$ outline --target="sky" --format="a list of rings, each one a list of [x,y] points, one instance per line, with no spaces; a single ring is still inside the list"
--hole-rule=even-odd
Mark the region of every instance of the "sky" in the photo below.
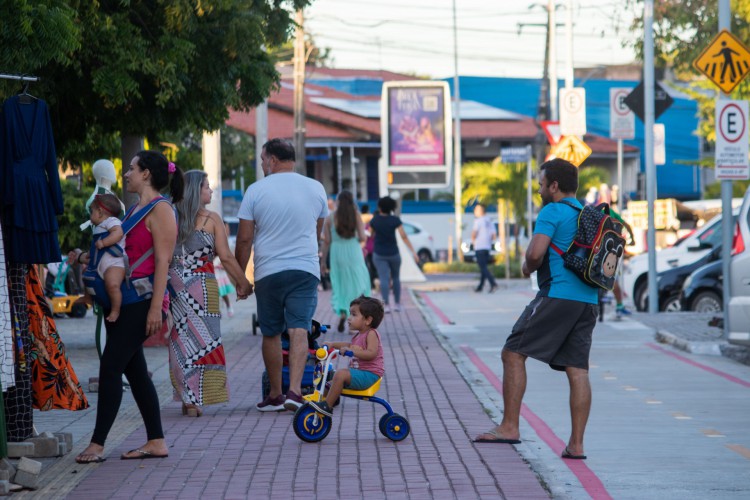
[[[314,0],[312,6],[305,10],[305,26],[318,46],[330,48],[334,67],[354,69],[380,69],[439,78],[454,76],[453,0]],[[455,0],[458,38],[458,72],[465,76],[481,76],[537,78],[542,76],[544,58],[547,15],[547,0]],[[635,60],[633,48],[622,48],[622,41],[633,38],[629,28],[634,12],[626,10],[624,0],[571,0],[574,26],[573,67],[592,67],[608,64],[627,64]],[[565,0],[558,0],[557,19],[558,26],[556,46],[559,78],[563,79],[566,60],[565,27]]]

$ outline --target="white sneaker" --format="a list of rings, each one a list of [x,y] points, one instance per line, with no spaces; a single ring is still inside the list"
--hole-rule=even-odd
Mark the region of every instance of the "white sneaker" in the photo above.
[[[396,304],[393,309],[394,312],[399,312],[401,311],[401,307],[400,304]]]
[[[227,314],[230,318],[234,316],[234,311],[232,307],[229,307],[227,311]]]
[[[387,303],[384,307],[384,312],[386,313],[390,313],[391,311],[391,309],[389,305]]]

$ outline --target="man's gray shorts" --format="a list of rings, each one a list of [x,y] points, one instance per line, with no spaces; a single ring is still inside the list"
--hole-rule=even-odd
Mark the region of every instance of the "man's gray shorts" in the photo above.
[[[297,270],[286,270],[267,276],[256,282],[254,287],[255,291],[259,325],[263,336],[273,337],[293,328],[310,329],[317,304],[319,279],[308,272]]]
[[[588,370],[592,335],[597,319],[597,305],[577,301],[545,297],[536,297],[526,308],[514,326],[503,348],[549,364],[552,369],[564,371],[567,366]]]

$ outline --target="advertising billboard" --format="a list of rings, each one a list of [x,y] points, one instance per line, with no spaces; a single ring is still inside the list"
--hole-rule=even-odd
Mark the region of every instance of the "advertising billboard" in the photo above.
[[[423,81],[397,82],[386,82],[383,87],[381,124],[383,153],[389,188],[414,188],[445,187],[449,184],[452,156],[452,132],[450,94],[447,82]]]

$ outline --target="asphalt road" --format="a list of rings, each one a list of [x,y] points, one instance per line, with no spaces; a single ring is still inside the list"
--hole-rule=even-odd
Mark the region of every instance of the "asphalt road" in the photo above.
[[[596,326],[591,357],[590,377],[593,391],[593,404],[585,439],[587,461],[562,460],[559,455],[569,435],[568,387],[566,376],[533,359],[527,362],[528,382],[521,425],[523,443],[516,447],[556,498],[676,499],[750,499],[750,367],[719,356],[693,355],[656,343],[652,329],[632,320],[617,322],[609,320]],[[473,293],[474,280],[434,279],[413,288],[443,344],[493,419],[500,421],[502,413],[500,349],[518,316],[534,295],[526,279],[504,284],[496,294]],[[470,429],[470,436],[488,429]]]

